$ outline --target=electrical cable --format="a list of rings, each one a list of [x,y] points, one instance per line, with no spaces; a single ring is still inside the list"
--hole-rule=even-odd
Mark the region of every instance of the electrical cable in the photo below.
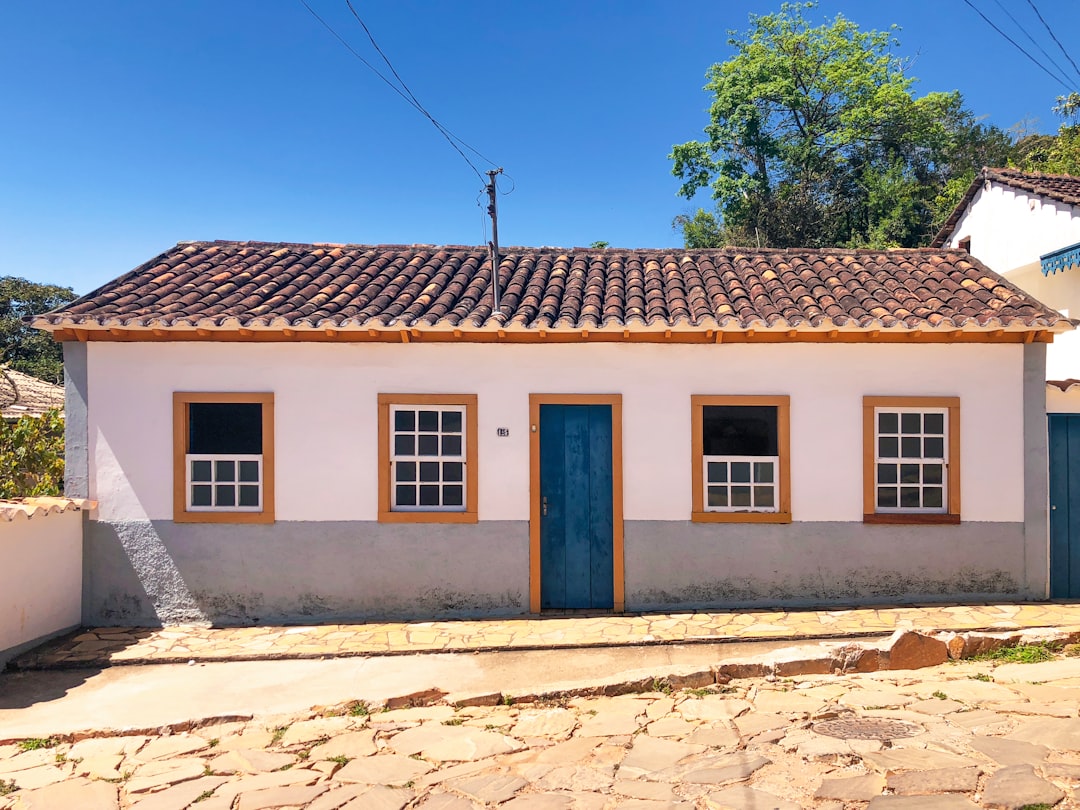
[[[505,170],[501,170],[501,174],[511,181],[512,187],[509,191],[503,192],[499,192],[504,196],[508,196],[512,194],[516,189],[516,182],[512,176],[505,172]],[[497,188],[497,182],[496,185]]]
[[[1051,37],[1068,60],[1080,78],[1080,69],[1061,43],[1056,36],[1039,11],[1033,0],[1027,0],[1032,9]]]
[[[392,63],[378,44],[369,28],[358,14],[350,0],[345,0],[350,12],[363,29],[373,47],[383,60],[402,88],[414,102],[414,106],[432,122],[439,130],[459,143],[483,160],[493,166],[498,165],[462,139],[451,132],[447,129],[429,113],[398,73]]]
[[[461,150],[443,127],[436,122],[417,102],[413,101],[363,57],[320,16],[311,7],[306,0],[298,0],[344,47],[409,104],[430,119],[455,151],[461,156],[483,183],[484,179],[480,171]]]
[[[1020,51],[1031,61],[1053,79],[1064,87],[1070,92],[1073,92],[1072,88],[1058,77],[1053,74],[1041,63],[1037,60],[1003,31],[969,0],[963,0],[963,2],[979,15],[988,25]]]
[[[1057,71],[1061,79],[1068,82],[1068,74],[1012,14],[1004,4],[999,0],[994,0],[994,2],[1001,10],[1039,51]]]

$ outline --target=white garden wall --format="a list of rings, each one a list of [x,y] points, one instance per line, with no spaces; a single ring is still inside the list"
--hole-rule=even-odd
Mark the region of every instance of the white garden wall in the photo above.
[[[0,519],[0,668],[16,653],[44,639],[75,627],[81,623],[83,565],[83,513],[69,503],[56,508],[21,507],[5,502]]]
[[[90,343],[88,349],[90,496],[99,501],[102,521],[172,519],[172,392],[177,391],[274,391],[276,420],[276,512],[278,521],[373,521],[377,519],[376,406],[378,393],[477,393],[479,405],[479,520],[526,521],[529,515],[529,393],[622,393],[625,520],[687,521],[691,506],[690,395],[695,394],[788,394],[791,398],[792,509],[794,521],[862,521],[862,396],[867,395],[960,396],[963,521],[1024,522],[1022,346],[985,345],[809,344],[673,345],[308,344]]]

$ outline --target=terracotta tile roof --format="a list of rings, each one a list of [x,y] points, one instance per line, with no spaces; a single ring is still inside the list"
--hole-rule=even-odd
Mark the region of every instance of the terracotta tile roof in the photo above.
[[[24,415],[39,416],[51,409],[64,410],[64,391],[62,387],[0,365],[0,418],[7,420],[17,419]]]
[[[1071,205],[1080,206],[1080,177],[1068,175],[1056,175],[1022,171],[1017,169],[984,167],[976,177],[930,244],[932,248],[939,248],[945,244],[970,203],[986,181],[997,182],[1019,190],[1028,192]]]
[[[876,328],[1068,328],[1069,322],[962,251],[919,249],[889,250],[702,250],[505,248],[499,265],[502,282],[501,319],[491,319],[490,265],[486,247],[325,245],[217,241],[180,244],[98,290],[32,321],[47,330],[67,327],[191,329],[195,328],[505,330],[655,329]]]
[[[53,514],[60,514],[68,511],[91,510],[97,508],[97,502],[92,500],[57,497],[34,497],[30,498],[7,500],[0,500],[0,520],[10,522],[19,517],[24,517],[28,519]]]

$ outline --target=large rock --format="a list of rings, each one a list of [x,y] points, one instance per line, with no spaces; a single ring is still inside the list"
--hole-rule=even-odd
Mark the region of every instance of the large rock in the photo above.
[[[980,810],[977,806],[965,798],[954,795],[926,796],[898,796],[894,795],[877,797],[870,802],[865,810]]]
[[[883,776],[876,774],[868,774],[844,778],[825,778],[813,797],[819,799],[832,799],[847,802],[857,802],[868,801],[881,794],[886,784]]]
[[[193,735],[182,734],[173,736],[159,737],[152,740],[139,750],[135,758],[143,762],[159,759],[182,756],[209,749],[210,745],[206,739]]]
[[[215,776],[208,776],[179,784],[160,792],[150,794],[133,805],[131,810],[184,810],[190,806],[205,793],[213,791],[223,783],[227,781],[227,777]]]
[[[952,753],[927,749],[909,748],[896,748],[892,749],[864,754],[863,758],[866,763],[883,772],[913,770],[925,771],[946,768],[955,768],[978,767],[978,762]]]
[[[392,754],[364,758],[351,761],[332,777],[338,781],[363,783],[373,785],[401,786],[434,769],[432,765],[423,761]]]
[[[733,719],[747,712],[751,707],[750,703],[741,699],[710,695],[699,699],[687,699],[678,704],[677,710],[684,719],[691,721],[698,721],[713,722]]]
[[[577,724],[577,718],[574,713],[565,709],[551,709],[524,711],[520,714],[512,730],[513,735],[518,738],[527,737],[546,737],[552,739],[567,739]]]
[[[949,651],[947,645],[939,639],[913,631],[897,630],[889,640],[887,647],[888,669],[893,670],[917,669],[942,664],[949,660]]]
[[[507,801],[511,798],[527,784],[526,780],[516,776],[499,773],[489,773],[480,775],[452,780],[445,783],[448,787],[484,804],[490,803],[495,804]]]
[[[784,799],[775,795],[746,786],[734,786],[713,793],[706,797],[706,806],[711,810],[802,810],[801,805]]]
[[[83,810],[119,810],[118,789],[116,785],[103,782],[83,779],[75,779],[19,793],[14,806],[19,810]]]
[[[392,737],[389,741],[390,747],[399,754],[410,756],[418,753],[427,758],[438,762],[457,761],[471,761],[520,750],[525,747],[519,740],[497,733],[465,726],[448,726],[436,723],[427,723],[421,726],[406,730]]]
[[[309,753],[309,759],[313,761],[324,760],[344,756],[350,760],[375,754],[377,749],[374,742],[375,732],[371,730],[362,730],[347,733],[333,737],[328,741],[311,749]]]
[[[237,810],[274,810],[278,808],[289,808],[306,806],[329,788],[326,784],[309,786],[301,785],[267,788],[240,794]]]
[[[226,752],[208,762],[209,769],[215,773],[228,774],[242,773],[255,774],[276,771],[296,763],[297,759],[293,754],[266,751],[261,749],[237,749]]]
[[[1064,793],[1051,783],[1036,775],[1031,765],[1017,765],[1002,768],[990,777],[983,791],[982,801],[985,806],[1005,810],[1017,810],[1032,805],[1054,805],[1064,797]]]
[[[1047,758],[1050,749],[1043,745],[1017,740],[996,737],[974,736],[968,743],[972,749],[988,757],[1001,765],[1007,766],[1018,765],[1037,765]]]
[[[1080,751],[1080,719],[1037,718],[1025,721],[1018,726],[1008,738],[1046,746],[1051,749],[1066,751]]]
[[[702,745],[695,745],[655,738],[645,735],[639,735],[635,738],[632,748],[620,764],[620,774],[643,775],[668,768],[692,755],[701,753],[707,749]]]
[[[969,792],[977,790],[980,771],[979,767],[967,767],[965,768],[946,768],[921,771],[914,771],[892,774],[888,777],[887,785],[890,790],[899,795],[929,795],[954,792]]]

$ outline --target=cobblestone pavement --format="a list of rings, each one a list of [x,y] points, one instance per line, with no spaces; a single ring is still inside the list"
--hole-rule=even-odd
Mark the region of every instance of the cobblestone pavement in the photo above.
[[[222,628],[179,626],[164,628],[95,628],[41,648],[19,658],[18,665],[26,669],[109,664],[160,663],[272,659],[540,648],[544,649],[724,640],[779,639],[797,640],[854,635],[888,635],[898,628],[929,627],[941,630],[1007,629],[1058,626],[1080,626],[1080,604],[1025,603],[1017,604],[955,605],[815,611],[769,611],[624,615],[558,618],[535,618],[282,627],[266,626]]]
[[[963,662],[910,671],[737,680],[698,689],[461,708],[440,705],[383,711],[356,704],[296,716],[272,717],[208,726],[186,734],[90,737],[71,744],[38,739],[0,746],[0,809],[260,810],[286,808],[373,810],[474,810],[497,807],[501,810],[721,810],[853,810],[1076,807],[1080,794],[1080,658],[1059,657],[1039,664]]]

